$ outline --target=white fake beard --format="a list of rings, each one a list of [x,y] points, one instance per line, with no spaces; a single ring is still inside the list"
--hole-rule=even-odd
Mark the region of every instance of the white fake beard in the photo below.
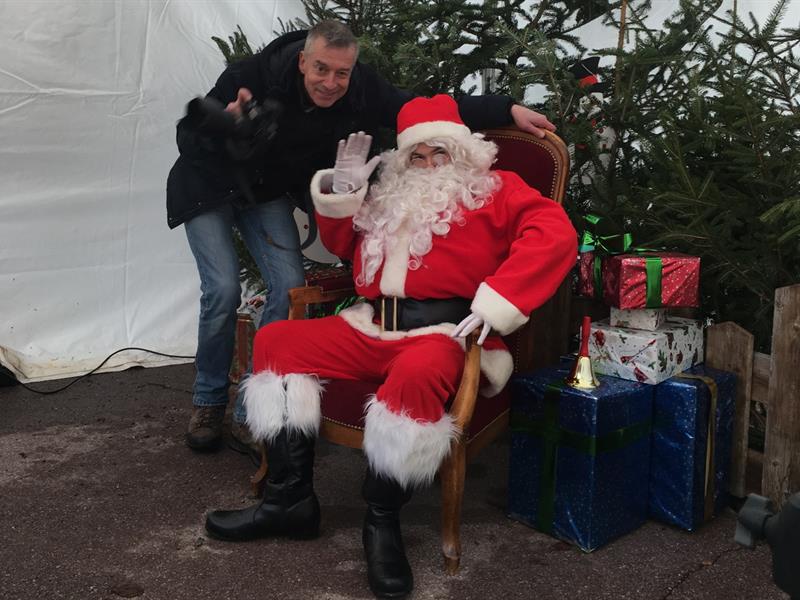
[[[460,225],[465,224],[464,211],[480,208],[491,200],[491,194],[499,186],[499,177],[488,171],[450,164],[430,169],[408,168],[398,161],[389,160],[385,166],[379,182],[372,187],[369,200],[363,205],[353,220],[356,230],[364,233],[361,248],[361,271],[355,282],[362,286],[371,284],[386,255],[387,248],[401,227],[405,227],[410,235],[409,261],[408,268],[413,271],[421,267],[423,257],[432,249],[433,235],[445,236],[453,223]]]

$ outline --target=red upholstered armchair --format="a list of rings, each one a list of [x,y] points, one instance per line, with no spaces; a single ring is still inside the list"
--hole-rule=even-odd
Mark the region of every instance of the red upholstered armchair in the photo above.
[[[439,469],[442,492],[442,547],[447,571],[452,574],[458,570],[460,556],[460,520],[466,462],[508,427],[509,398],[506,390],[491,399],[485,399],[478,393],[480,369],[480,348],[476,343],[477,331],[467,341],[466,363],[460,386],[448,409],[463,433],[454,442],[449,456]],[[515,171],[529,184],[557,202],[563,201],[568,174],[569,160],[565,145],[559,137],[549,133],[543,140],[513,128],[485,130],[486,138],[494,141],[500,147],[495,168]],[[515,371],[526,370],[555,361],[566,350],[569,307],[568,285],[562,284],[561,288],[553,298],[536,312],[526,326],[506,338],[515,360]],[[369,382],[334,380],[327,385],[321,402],[322,416],[320,436],[332,442],[354,448],[362,447],[364,422],[363,403],[369,394],[373,394],[378,386]],[[290,319],[305,319],[307,304],[335,302],[354,294],[351,279],[327,273],[327,277],[309,281],[305,287],[290,290]]]

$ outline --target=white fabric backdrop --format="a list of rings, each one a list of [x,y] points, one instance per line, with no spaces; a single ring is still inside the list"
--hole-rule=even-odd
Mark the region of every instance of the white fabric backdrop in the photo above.
[[[169,354],[192,355],[195,349],[199,283],[182,227],[171,232],[166,225],[164,189],[167,173],[175,158],[174,126],[191,96],[205,93],[225,65],[211,35],[226,37],[240,24],[254,46],[268,42],[280,28],[278,21],[303,15],[300,0],[219,1],[165,0],[23,0],[0,0],[0,307],[0,361],[25,381],[75,375],[91,370],[110,353],[122,347],[138,346]],[[105,370],[139,364],[148,366],[180,362],[130,350],[113,358]],[[580,33],[589,48],[616,46],[616,32],[593,23]],[[762,22],[775,3],[765,0],[738,0],[741,16],[751,10]],[[675,10],[677,0],[655,0],[653,16],[661,19]],[[793,2],[784,22],[787,27],[800,21],[800,2]]]
[[[0,283],[0,361],[25,381],[85,373],[119,347],[138,346],[171,354],[194,355],[200,282],[182,228],[170,231],[166,224],[164,181],[177,153],[174,141],[175,124],[190,97],[207,92],[225,64],[210,36],[228,37],[239,23],[254,46],[268,42],[284,21],[303,15],[301,1],[161,1],[17,0],[0,2]],[[112,368],[178,362],[139,352],[125,352],[111,359]]]

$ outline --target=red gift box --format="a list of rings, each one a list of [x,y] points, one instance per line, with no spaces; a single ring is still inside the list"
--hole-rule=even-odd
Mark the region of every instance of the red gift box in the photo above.
[[[603,300],[607,305],[622,309],[670,307],[696,307],[699,303],[699,282],[700,258],[680,253],[659,252],[652,253],[623,254],[604,257],[602,265]]]
[[[595,251],[584,251],[579,253],[578,266],[578,270],[577,295],[584,297],[594,298],[597,291],[598,298],[600,290],[596,290],[595,281]]]

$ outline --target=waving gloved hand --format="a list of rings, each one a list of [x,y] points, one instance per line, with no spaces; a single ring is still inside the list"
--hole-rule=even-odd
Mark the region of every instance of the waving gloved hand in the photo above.
[[[363,187],[381,160],[380,156],[375,156],[367,163],[367,159],[372,141],[372,136],[361,131],[350,134],[348,138],[339,141],[333,176],[332,191],[337,194],[344,194],[351,193]]]
[[[491,330],[491,325],[485,322],[483,318],[474,313],[472,313],[466,317],[456,326],[451,335],[451,337],[466,337],[474,330],[481,326],[482,328],[477,344],[481,346]]]

